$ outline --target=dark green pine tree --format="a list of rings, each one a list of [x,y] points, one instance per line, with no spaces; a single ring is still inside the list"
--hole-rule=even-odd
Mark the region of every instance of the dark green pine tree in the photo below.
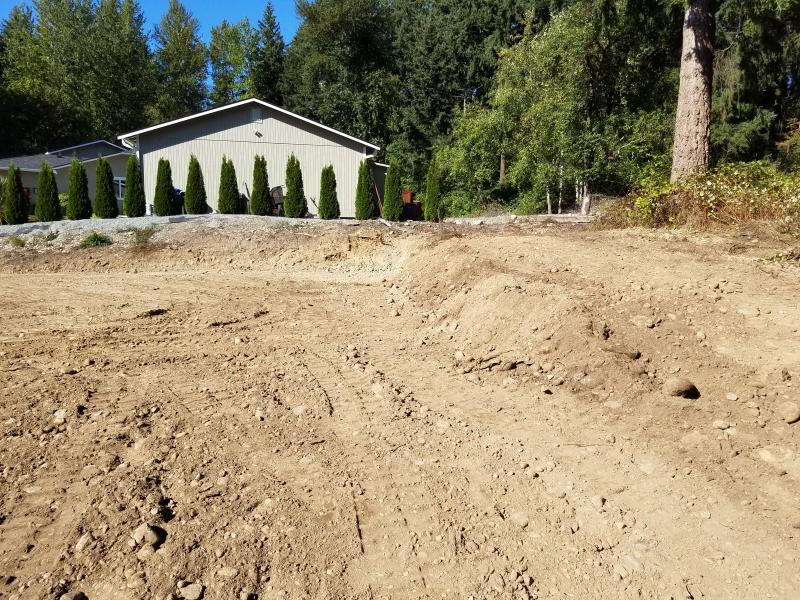
[[[61,219],[61,206],[58,197],[58,190],[55,175],[49,163],[43,161],[41,165],[38,179],[35,210],[36,221],[43,222],[57,221]]]
[[[223,156],[220,179],[219,192],[217,206],[218,212],[222,214],[235,214],[240,211],[240,205],[241,201],[236,176],[235,169],[232,161]]]
[[[257,98],[278,105],[282,105],[282,96],[280,90],[280,83],[284,68],[285,44],[274,11],[273,3],[268,0],[256,32],[256,45],[253,54],[251,70],[251,94]]]
[[[300,163],[293,153],[287,162],[286,175],[286,196],[284,200],[284,216],[292,218],[302,218],[306,216],[308,212],[306,197],[304,193],[302,173]]]
[[[319,218],[327,220],[340,218],[340,207],[338,201],[336,186],[337,187],[334,170],[332,164],[323,168],[321,175],[319,208]]]
[[[355,218],[359,220],[365,220],[375,218],[379,213],[374,190],[374,184],[370,164],[366,161],[362,161],[360,165],[356,192],[355,211]]]
[[[105,158],[99,157],[97,161],[96,170],[96,189],[94,207],[94,213],[98,218],[109,219],[116,218],[119,214],[117,202],[114,189],[113,172],[110,164]]]
[[[174,189],[172,180],[171,167],[168,160],[161,158],[158,163],[155,194],[153,204],[153,212],[158,216],[168,216],[174,214]]]
[[[403,209],[403,203],[401,195],[401,185],[400,176],[395,165],[390,163],[386,178],[383,208],[383,218],[389,221],[400,221]]]
[[[272,214],[273,210],[272,198],[270,193],[266,163],[266,159],[262,156],[257,155],[254,160],[253,183],[252,193],[250,201],[250,212],[255,215],[267,216]]]
[[[442,220],[442,214],[440,184],[440,177],[439,172],[434,160],[431,160],[426,177],[426,184],[425,193],[423,201],[423,215],[425,220],[437,222]]]
[[[146,203],[143,185],[141,169],[138,157],[133,153],[127,161],[125,191],[123,203],[123,209],[126,216],[131,217],[143,217],[146,213]]]
[[[190,158],[184,202],[187,214],[205,214],[208,212],[207,197],[202,170],[196,156],[192,154]]]
[[[69,220],[89,219],[92,215],[92,208],[89,196],[88,187],[88,179],[84,165],[77,158],[73,158],[70,168],[69,175],[69,185],[66,215]]]
[[[14,167],[13,162],[9,166],[8,176],[5,188],[3,207],[4,221],[9,224],[22,224],[27,222],[28,214],[28,200],[23,189],[20,170]]]

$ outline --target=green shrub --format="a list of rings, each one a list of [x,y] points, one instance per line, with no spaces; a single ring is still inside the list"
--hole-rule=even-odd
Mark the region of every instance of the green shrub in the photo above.
[[[26,244],[25,239],[19,236],[14,235],[9,238],[9,241],[12,247],[17,248],[24,248]]]
[[[102,234],[96,232],[92,232],[81,241],[80,246],[82,248],[91,248],[95,247],[111,245],[113,241],[108,237]]]
[[[370,165],[367,161],[362,161],[359,168],[358,178],[355,203],[355,218],[359,220],[365,220],[377,217],[379,213],[375,190],[374,182]]]
[[[441,221],[443,217],[441,204],[440,177],[439,170],[433,158],[429,165],[426,180],[426,185],[425,194],[423,200],[423,216],[426,221],[432,221],[436,222]]]
[[[252,194],[250,200],[250,212],[255,215],[259,215],[264,216],[273,214],[273,207],[272,198],[270,192],[266,161],[264,157],[256,155],[254,161]]]
[[[73,158],[70,168],[69,175],[69,185],[66,215],[69,220],[89,219],[92,215],[92,206],[89,198],[87,174],[84,166],[77,158]]]
[[[234,166],[232,161],[223,156],[221,170],[217,208],[219,213],[224,214],[236,214],[240,212],[241,206],[241,200]]]
[[[170,164],[168,160],[161,158],[158,163],[155,194],[153,204],[153,212],[158,216],[169,216],[175,214],[175,193],[173,184]]]
[[[473,216],[479,214],[481,207],[481,201],[473,195],[462,190],[455,190],[445,195],[442,199],[442,205],[444,214],[456,217]]]
[[[6,223],[11,224],[21,224],[27,222],[29,210],[29,202],[23,188],[20,170],[14,167],[13,162],[9,165],[8,178],[5,187],[5,192],[3,198],[3,218]]]
[[[384,197],[383,210],[383,218],[389,221],[400,221],[403,209],[403,203],[401,195],[401,186],[400,175],[395,165],[391,164],[387,172]]]
[[[94,207],[94,213],[98,218],[109,219],[115,218],[119,215],[117,202],[115,194],[112,168],[109,162],[103,157],[99,157],[96,166],[96,189]]]
[[[293,153],[288,160],[286,170],[286,186],[287,190],[284,202],[284,216],[292,218],[301,218],[306,216],[308,212],[307,202],[304,192],[302,173],[300,163]]]
[[[202,170],[196,156],[192,154],[190,158],[188,172],[184,203],[187,214],[206,214],[208,211],[207,198]]]
[[[326,220],[333,219],[338,219],[340,216],[340,208],[337,195],[337,185],[334,170],[332,164],[324,167],[321,174],[319,210],[319,217]]]
[[[138,157],[134,154],[128,160],[126,170],[126,177],[125,192],[123,202],[123,210],[126,216],[131,217],[143,217],[146,213],[146,203],[140,164]]]
[[[35,214],[37,221],[44,222],[56,221],[61,219],[61,208],[55,175],[49,163],[42,161],[38,178],[35,210]]]
[[[49,242],[53,241],[58,238],[59,234],[59,232],[55,231],[49,231],[45,236],[45,241]]]
[[[538,214],[546,212],[547,208],[546,195],[544,198],[539,190],[528,190],[519,195],[513,207],[513,213],[520,215],[529,215]]]

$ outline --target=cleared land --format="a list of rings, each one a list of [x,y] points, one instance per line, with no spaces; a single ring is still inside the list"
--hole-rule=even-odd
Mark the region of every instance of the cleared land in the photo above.
[[[207,227],[203,220],[158,227],[149,241],[123,232],[109,248],[75,249],[80,237],[27,237],[24,248],[0,239],[0,598],[56,598],[70,590],[91,599],[262,598],[796,598],[800,582],[800,430],[791,403],[800,403],[800,267],[763,260],[786,247],[755,232],[716,236],[517,225],[496,227],[345,225],[292,226],[244,218]],[[701,392],[697,400],[668,395],[663,384],[673,377],[688,377]]]

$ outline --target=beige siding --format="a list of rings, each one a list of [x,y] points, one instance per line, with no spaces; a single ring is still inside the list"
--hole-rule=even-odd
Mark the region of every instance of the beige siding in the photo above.
[[[139,135],[139,150],[144,173],[145,192],[148,204],[152,204],[155,191],[157,167],[160,158],[169,159],[175,188],[185,189],[190,155],[194,153],[201,165],[209,204],[216,210],[222,155],[229,157],[234,163],[240,191],[249,197],[252,187],[252,175],[254,158],[258,153],[266,157],[270,187],[284,186],[286,162],[292,152],[300,161],[309,211],[316,215],[321,169],[328,164],[333,165],[337,180],[337,188],[342,217],[353,217],[355,213],[355,196],[359,165],[367,151],[362,145],[303,121],[268,108],[246,105]]]

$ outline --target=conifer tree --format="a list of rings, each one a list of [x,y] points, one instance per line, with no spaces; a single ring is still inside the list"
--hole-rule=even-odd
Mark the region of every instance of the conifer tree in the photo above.
[[[158,163],[155,194],[153,204],[153,212],[158,216],[168,216],[174,214],[174,191],[170,164],[168,160],[161,158]]]
[[[28,200],[23,189],[20,170],[14,167],[13,162],[9,166],[8,176],[6,184],[3,205],[4,221],[9,224],[21,224],[27,222],[28,212]]]
[[[250,210],[253,215],[271,215],[273,211],[272,197],[270,193],[267,169],[266,164],[266,159],[262,156],[257,155],[254,160],[253,183],[252,193],[250,201]]]
[[[68,197],[66,215],[69,220],[89,219],[92,215],[92,206],[89,198],[87,173],[84,166],[77,158],[73,158],[70,168],[69,175],[69,182]]]
[[[336,186],[337,186],[334,170],[332,164],[323,168],[321,175],[319,208],[319,217],[326,220],[333,219],[338,219],[340,216],[340,207],[338,201]]]
[[[284,202],[284,213],[286,217],[295,218],[302,218],[306,216],[308,211],[306,198],[304,193],[301,167],[297,158],[292,154],[287,162],[286,175],[286,186],[287,190]]]
[[[432,159],[427,173],[425,195],[423,201],[423,216],[426,221],[441,221],[442,216],[440,185],[440,179],[439,172],[434,160]]]
[[[285,53],[285,44],[274,11],[273,3],[268,0],[262,17],[259,21],[256,33],[256,43],[251,66],[251,94],[260,99],[278,105],[282,105],[282,98],[280,90],[280,81],[283,73]]]
[[[389,221],[400,221],[403,210],[403,203],[401,195],[401,186],[400,177],[396,165],[390,163],[386,178],[383,208],[383,218]]]
[[[96,189],[94,207],[94,214],[99,218],[107,219],[116,218],[118,215],[118,207],[114,189],[113,174],[110,163],[102,157],[98,157],[96,168]]]
[[[378,207],[375,196],[374,189],[374,182],[372,176],[370,165],[367,161],[362,161],[360,165],[356,192],[355,211],[355,218],[359,220],[365,220],[375,218],[378,214]]]
[[[129,217],[141,217],[146,215],[146,203],[139,160],[135,154],[132,154],[128,160],[126,171],[126,180],[123,207],[125,215]]]
[[[35,210],[35,214],[37,221],[42,222],[56,221],[61,219],[61,206],[58,197],[57,185],[54,173],[49,163],[42,161],[38,179]]]
[[[207,199],[203,175],[200,164],[195,155],[192,154],[190,158],[184,202],[187,214],[204,214],[208,212]]]
[[[221,170],[219,192],[217,206],[218,212],[222,214],[235,214],[240,211],[240,205],[241,201],[236,176],[235,169],[232,161],[223,156]]]

